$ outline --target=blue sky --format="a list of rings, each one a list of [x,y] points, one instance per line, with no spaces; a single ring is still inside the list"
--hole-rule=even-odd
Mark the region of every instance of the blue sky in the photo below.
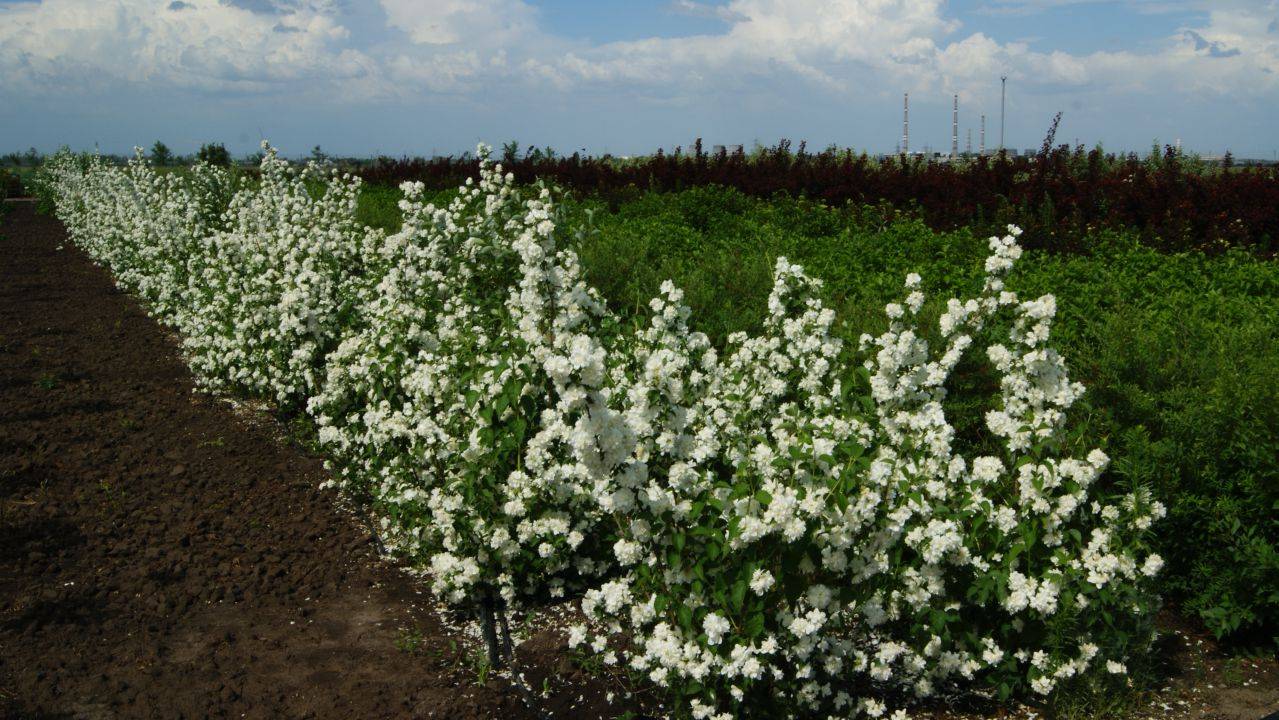
[[[1273,158],[1279,141],[1279,0],[562,0],[0,0],[0,151],[68,145],[117,152],[161,139],[182,153],[206,140],[223,141],[237,154],[251,152],[263,136],[290,155],[302,154],[315,144],[339,154],[460,152],[480,141],[548,145],[564,151],[638,153],[684,144],[701,135],[707,144],[771,143],[782,137],[884,152],[900,142],[902,92],[912,93],[911,148],[949,149],[951,95],[961,96],[961,147],[971,129],[976,147],[980,114],[987,114],[988,146],[997,145],[1000,73],[1009,75],[1007,145],[1037,147],[1054,112],[1064,111],[1059,140],[1145,151],[1155,139],[1208,153]]]

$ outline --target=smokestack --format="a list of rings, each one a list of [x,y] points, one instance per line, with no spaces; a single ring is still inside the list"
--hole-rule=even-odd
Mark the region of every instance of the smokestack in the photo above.
[[[953,100],[952,138],[951,157],[953,159],[958,157],[959,136],[958,135],[958,95],[954,93]]]
[[[986,151],[985,126],[986,125],[984,113],[983,115],[982,113],[980,123],[980,137],[979,154],[985,157]]]
[[[903,154],[909,154],[909,94],[905,92],[904,97],[903,128],[901,149]]]
[[[1006,106],[1006,83],[1007,77],[1005,75],[1001,77],[1001,117],[999,147],[1002,152],[1004,148],[1005,110]]]
[[[966,129],[966,143],[965,154],[971,157],[972,153],[972,131],[971,127]]]

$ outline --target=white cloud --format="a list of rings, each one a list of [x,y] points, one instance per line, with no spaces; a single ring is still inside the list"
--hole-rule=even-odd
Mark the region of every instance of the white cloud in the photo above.
[[[535,10],[521,0],[380,0],[391,26],[406,32],[413,42],[429,45],[452,45],[472,43],[488,46],[513,43],[536,32],[537,20]]]
[[[725,5],[712,4],[693,0],[671,0],[670,9],[674,12],[688,16],[714,19],[726,22],[738,22],[744,18]]]
[[[1033,51],[1025,43],[1001,43],[980,32],[964,35],[958,22],[947,18],[940,0],[845,0],[839,3],[816,0],[734,0],[721,8],[734,19],[724,34],[610,43],[551,58],[530,58],[524,66],[532,74],[564,90],[580,83],[668,87],[672,93],[701,92],[713,87],[735,88],[734,78],[787,77],[809,83],[826,92],[854,96],[871,89],[943,90],[967,95],[992,86],[992,80],[1005,73],[1020,87],[1050,92],[1068,89],[1199,93],[1210,87],[1217,93],[1271,94],[1279,85],[1279,39],[1265,30],[1267,20],[1275,16],[1277,3],[1213,2],[1208,24],[1169,36],[1157,52],[1099,52],[1083,54]],[[1081,0],[1038,0],[1024,5],[1064,4]],[[1152,11],[1157,3],[1135,2]]]
[[[324,84],[367,77],[374,71],[373,61],[360,51],[345,46],[349,33],[322,4],[300,3],[270,16],[211,0],[188,0],[178,3],[161,0],[48,0],[38,4],[21,4],[0,8],[0,66],[10,91],[21,88],[31,93],[93,92],[115,81],[209,91],[254,93],[297,88],[299,83]]]
[[[529,59],[525,67],[534,75],[564,89],[576,83],[601,84],[634,84],[646,87],[669,86],[673,92],[699,91],[709,87],[736,87],[738,80],[793,76],[837,94],[857,88],[871,71],[900,70],[936,55],[938,41],[958,28],[957,22],[943,18],[941,0],[847,0],[838,3],[819,0],[735,0],[720,8],[723,18],[732,20],[726,32],[720,34],[615,42],[573,51],[559,57]]]
[[[1121,5],[1144,14],[1153,15],[1187,11],[1203,5],[1203,0],[990,0],[977,8],[977,13],[987,15],[1029,16],[1039,14],[1051,9],[1084,5]]]

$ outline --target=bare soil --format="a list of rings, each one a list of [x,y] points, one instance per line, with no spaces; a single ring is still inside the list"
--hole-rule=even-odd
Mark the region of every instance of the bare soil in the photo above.
[[[321,461],[281,438],[280,426],[193,391],[193,383],[171,337],[79,250],[67,246],[62,226],[27,203],[10,203],[0,225],[0,593],[0,718],[535,718],[511,684],[493,676],[480,685],[478,667],[457,629],[446,626],[416,581],[378,557],[372,535],[333,492],[318,489],[325,476]],[[522,658],[536,687],[551,690],[537,704],[555,716],[614,717],[603,700],[604,687],[581,681],[556,635],[529,642]]]

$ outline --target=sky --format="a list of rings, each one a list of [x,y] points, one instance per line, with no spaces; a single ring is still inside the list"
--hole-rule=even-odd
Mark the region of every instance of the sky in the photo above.
[[[986,115],[986,146],[999,145],[1000,75],[1007,75],[1006,146],[1037,148],[1055,112],[1063,113],[1057,141],[1145,152],[1156,141],[1211,155],[1274,158],[1279,143],[1279,0],[330,0],[0,0],[0,152],[59,146],[121,153],[162,140],[177,153],[190,153],[204,141],[222,141],[235,155],[249,154],[265,138],[287,155],[302,155],[318,144],[331,155],[443,155],[510,140],[570,152],[636,154],[691,144],[773,144],[780,138],[880,152],[896,152],[901,140],[903,92],[911,97],[911,150],[950,148],[952,96],[960,96],[960,148],[980,146],[980,117]]]

